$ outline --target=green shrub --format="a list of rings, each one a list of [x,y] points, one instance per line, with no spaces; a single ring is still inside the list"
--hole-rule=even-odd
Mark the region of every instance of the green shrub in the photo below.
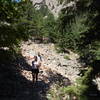
[[[64,59],[70,60],[70,57],[66,55],[65,57],[64,55]]]
[[[79,100],[87,100],[86,94],[87,92],[87,90],[89,86],[91,79],[90,81],[91,77],[92,68],[89,68],[85,73],[83,77],[77,79],[75,85],[73,85],[66,87],[62,88],[62,93],[64,94],[68,93],[66,94],[70,95],[70,99],[72,95],[75,95],[78,99]]]

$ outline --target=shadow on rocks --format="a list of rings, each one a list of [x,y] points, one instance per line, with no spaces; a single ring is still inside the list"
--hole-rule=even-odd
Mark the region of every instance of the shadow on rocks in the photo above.
[[[32,82],[28,80],[21,74],[21,70],[23,69],[28,71],[32,70],[30,68],[31,66],[27,64],[27,63],[24,58],[20,55],[21,58],[19,59],[14,59],[14,55],[13,54],[12,56],[12,52],[5,50],[1,50],[0,48],[0,100],[47,100],[46,97],[46,92],[48,88],[49,90],[49,85],[47,85],[44,81],[40,81],[38,82],[38,86],[34,87]],[[22,67],[23,66],[25,67],[21,68],[19,66],[19,61]],[[16,53],[15,55],[18,56]]]
[[[71,85],[71,81],[67,78],[58,73],[54,73],[51,71],[49,72],[48,73],[49,77],[49,81],[50,83],[48,84],[52,84],[55,83],[61,86],[67,86]]]

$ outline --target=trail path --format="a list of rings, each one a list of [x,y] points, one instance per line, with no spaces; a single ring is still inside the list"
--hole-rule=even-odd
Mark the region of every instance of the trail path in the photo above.
[[[79,68],[81,67],[80,63],[78,63],[76,59],[78,58],[78,55],[74,54],[75,53],[70,52],[70,54],[61,53],[57,53],[54,47],[54,44],[48,43],[50,44],[37,44],[31,41],[26,42],[22,43],[21,47],[23,58],[24,56],[27,62],[30,66],[31,68],[31,65],[32,59],[28,59],[31,58],[38,53],[39,51],[42,56],[42,65],[40,70],[38,83],[33,87],[33,84],[31,84],[32,86],[30,90],[26,90],[25,94],[22,93],[22,95],[25,95],[26,93],[26,96],[29,95],[30,99],[28,99],[24,97],[24,100],[32,100],[32,98],[36,98],[33,100],[47,100],[46,96],[46,92],[49,90],[53,83],[57,84],[61,84],[66,86],[72,84],[70,83],[74,83],[74,82],[78,76],[79,72]],[[32,75],[31,71],[27,70],[26,70],[25,66],[21,66],[24,68],[22,68],[22,72],[21,72],[24,77],[31,82],[32,80]],[[70,60],[68,60],[64,59],[64,56],[69,56]],[[27,86],[29,86],[28,84]],[[21,100],[23,100],[22,98]]]

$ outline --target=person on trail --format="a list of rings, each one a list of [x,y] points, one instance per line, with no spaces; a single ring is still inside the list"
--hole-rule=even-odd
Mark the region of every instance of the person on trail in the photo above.
[[[40,69],[42,59],[41,58],[40,53],[38,53],[38,56],[34,56],[34,60],[32,62],[32,71],[33,83],[36,81],[36,83],[38,79],[39,67]]]
[[[39,61],[42,61],[42,58],[40,52],[38,52],[38,56],[37,56]]]

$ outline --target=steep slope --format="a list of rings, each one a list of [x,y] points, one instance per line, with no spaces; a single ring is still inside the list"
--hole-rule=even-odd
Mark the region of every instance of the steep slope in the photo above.
[[[30,0],[32,1],[34,6],[38,9],[42,6],[44,5],[45,6],[46,5],[51,12],[52,12],[55,17],[58,17],[58,15],[62,8],[69,7],[70,6],[74,6],[75,4],[75,2],[73,1],[69,2],[65,0],[61,3],[60,4],[59,0]],[[76,0],[76,1],[77,1],[78,0]]]

